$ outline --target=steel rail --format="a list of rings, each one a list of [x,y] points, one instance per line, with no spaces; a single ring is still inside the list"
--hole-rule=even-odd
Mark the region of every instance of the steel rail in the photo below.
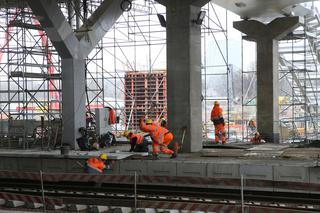
[[[163,196],[168,198],[173,197],[179,197],[191,199],[198,199],[231,200],[240,201],[241,197],[240,190],[233,189],[219,188],[186,187],[158,185],[159,186],[151,185],[141,185],[137,184],[137,192],[139,196],[159,196]],[[88,182],[87,183],[59,182],[44,182],[44,189],[47,196],[49,192],[51,197],[60,197],[68,193],[80,193],[84,195],[91,193],[103,193],[104,195],[111,194],[122,194],[129,197],[133,196],[134,190],[134,186],[131,184],[112,184]],[[284,203],[288,204],[311,205],[320,205],[320,194],[312,194],[309,192],[304,193],[265,191],[259,190],[250,190],[244,189],[244,195],[245,201],[256,202]],[[34,181],[22,181],[16,182],[13,180],[8,180],[0,179],[0,191],[10,193],[25,193],[31,195],[41,191],[41,183]]]

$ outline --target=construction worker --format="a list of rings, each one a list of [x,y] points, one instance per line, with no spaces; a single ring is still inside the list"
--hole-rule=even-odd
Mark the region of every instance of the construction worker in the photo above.
[[[130,140],[131,147],[129,151],[132,152],[148,152],[148,141],[140,134],[135,134],[131,132],[126,130],[125,132],[124,130],[123,136],[124,136]]]
[[[219,143],[220,137],[223,145],[224,144],[226,143],[225,132],[225,127],[224,129],[225,124],[224,120],[223,115],[222,109],[221,109],[218,101],[215,101],[214,104],[214,106],[211,112],[211,120],[214,124],[215,128],[215,143]]]
[[[173,134],[167,129],[156,124],[150,119],[147,119],[144,123],[145,118],[143,116],[140,121],[140,127],[141,131],[147,132],[149,133],[152,140],[153,154],[154,158],[158,160],[159,148],[160,145],[160,151],[166,154],[171,155],[171,158],[175,158],[177,157],[177,153],[170,149],[168,149],[168,145],[172,142],[173,138]]]
[[[254,135],[253,139],[252,137],[250,141],[254,144],[260,144],[262,142],[262,138],[259,132],[257,131]]]
[[[257,128],[256,123],[254,119],[251,119],[248,124],[248,127],[251,132],[256,132]]]
[[[86,161],[86,167],[87,173],[92,174],[99,174],[103,173],[103,170],[106,169],[110,168],[110,165],[106,166],[107,155],[106,153],[102,153],[98,158],[94,157],[90,158]]]

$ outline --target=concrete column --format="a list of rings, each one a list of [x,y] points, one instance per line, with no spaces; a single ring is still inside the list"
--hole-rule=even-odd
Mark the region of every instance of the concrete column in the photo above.
[[[104,0],[95,12],[91,16],[83,26],[79,27],[78,33],[74,33],[72,29],[58,6],[56,0],[28,0],[29,5],[43,27],[55,48],[58,52],[62,60],[62,110],[63,128],[62,132],[63,142],[70,144],[71,148],[77,148],[76,142],[76,138],[80,137],[78,130],[81,127],[85,127],[85,96],[85,59],[92,50],[112,26],[122,13],[120,6],[121,0]]]
[[[246,34],[251,39],[255,40],[257,44],[257,124],[258,130],[262,135],[263,138],[268,142],[279,143],[279,106],[278,102],[279,90],[279,75],[278,68],[279,64],[278,45],[278,41],[303,23],[302,22],[299,17],[286,17],[284,18],[278,18],[266,25],[260,22],[254,20],[234,22],[233,27]]]
[[[66,143],[71,144],[74,149],[75,145],[75,140],[79,135],[78,128],[86,126],[85,115],[86,112],[85,107],[86,101],[85,86],[85,61],[82,59],[66,58],[62,58],[61,62],[62,76],[62,100],[63,130],[63,142]]]
[[[209,2],[197,1],[165,0],[161,0],[160,3],[165,5],[167,10],[166,16],[167,26],[167,91],[168,113],[168,120],[169,128],[174,134],[174,141],[181,142],[183,134],[185,133],[182,149],[182,152],[195,152],[202,149],[202,117],[201,94],[201,31],[200,26],[194,23],[201,9],[202,4]]]

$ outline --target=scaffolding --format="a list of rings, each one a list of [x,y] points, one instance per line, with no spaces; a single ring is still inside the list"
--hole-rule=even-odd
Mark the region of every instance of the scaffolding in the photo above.
[[[279,116],[280,142],[296,142],[318,138],[318,128],[319,124],[318,113],[318,84],[320,79],[318,74],[319,60],[319,47],[318,42],[320,21],[318,12],[314,2],[302,5],[311,12],[304,17],[305,23],[293,32],[289,34],[279,42]],[[248,141],[252,136],[248,127],[249,121],[256,118],[256,70],[255,61],[248,62],[248,58],[243,57],[242,80],[242,117],[244,128],[242,132],[244,142]],[[242,51],[250,49],[254,53],[257,45],[253,42],[242,40]]]
[[[34,142],[21,145],[20,141],[34,140],[40,134],[42,143],[44,131],[51,132],[51,137],[57,143],[56,127],[52,127],[51,122],[56,120],[61,123],[61,81],[60,58],[32,13],[27,7],[22,6],[18,8],[2,8],[0,14],[1,30],[0,35],[2,40],[0,62],[1,68],[0,73],[1,103],[0,101],[2,147],[21,148],[29,148]],[[165,28],[161,27],[158,18],[158,14],[165,15],[165,7],[152,0],[135,0],[131,10],[122,14],[113,27],[86,59],[86,95],[87,109],[90,113],[96,108],[111,107],[115,109],[120,119],[120,123],[114,126],[114,131],[119,131],[129,128],[137,128],[136,124],[129,122],[128,116],[125,106],[125,99],[131,100],[131,107],[137,101],[132,92],[125,87],[125,77],[127,73],[138,73],[142,70],[148,75],[152,75],[161,70],[166,70],[166,33]],[[230,117],[233,105],[233,66],[229,62],[228,29],[231,22],[228,18],[228,11],[218,7],[210,2],[202,8],[206,13],[206,17],[202,25],[202,48],[203,114],[204,136],[211,138],[213,131],[213,125],[209,116],[214,100],[220,100],[225,113],[229,129],[235,122],[235,117]],[[60,1],[59,6],[73,29],[77,30],[97,8],[101,4],[102,0],[94,0],[76,1]],[[16,137],[12,138],[9,133],[8,126],[13,127],[12,120],[16,122],[23,133],[20,135],[11,131]],[[17,145],[13,146],[5,142],[9,138],[18,140]],[[163,107],[156,110],[156,114],[165,113],[167,104],[163,103]],[[154,91],[165,90],[165,85],[158,83]],[[149,97],[156,97],[156,93],[150,92]],[[6,124],[11,121],[11,125]],[[34,124],[30,125],[31,120]]]
[[[279,78],[281,87],[280,88],[280,97],[279,101],[280,107],[280,127],[282,131],[282,139],[283,141],[287,140],[298,141],[318,138],[318,127],[319,123],[318,114],[318,83],[320,79],[318,75],[319,57],[318,37],[320,24],[318,12],[314,4],[306,5],[305,6],[312,11],[310,14],[304,17],[304,25],[293,32],[286,37],[280,42],[279,47],[280,62],[279,66],[280,70],[280,74]]]

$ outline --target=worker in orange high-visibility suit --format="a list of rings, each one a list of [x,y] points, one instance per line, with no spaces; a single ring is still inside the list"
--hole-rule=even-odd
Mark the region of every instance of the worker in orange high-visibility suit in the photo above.
[[[103,171],[106,167],[107,154],[103,153],[99,156],[99,158],[94,157],[90,158],[86,161],[87,172],[91,174],[99,174],[103,173]]]
[[[142,135],[137,133],[135,134],[130,131],[126,130],[125,132],[124,130],[123,136],[124,136],[130,140],[130,143],[131,147],[129,151],[132,152],[148,152],[148,142]]]
[[[224,129],[225,123],[223,117],[223,113],[221,107],[220,109],[219,103],[220,102],[216,101],[214,102],[214,106],[211,112],[211,120],[214,124],[215,128],[215,143],[219,143],[220,137],[221,137],[222,144],[224,144],[226,143],[225,132],[225,127]]]
[[[171,158],[175,158],[177,157],[177,153],[167,147],[171,142],[173,139],[173,134],[167,129],[159,125],[154,123],[151,119],[147,119],[146,123],[145,121],[144,123],[144,118],[141,118],[140,123],[140,127],[141,131],[147,132],[149,133],[152,140],[153,154],[155,158],[158,158],[159,150],[159,145],[160,147],[160,151],[169,155],[171,155]]]

